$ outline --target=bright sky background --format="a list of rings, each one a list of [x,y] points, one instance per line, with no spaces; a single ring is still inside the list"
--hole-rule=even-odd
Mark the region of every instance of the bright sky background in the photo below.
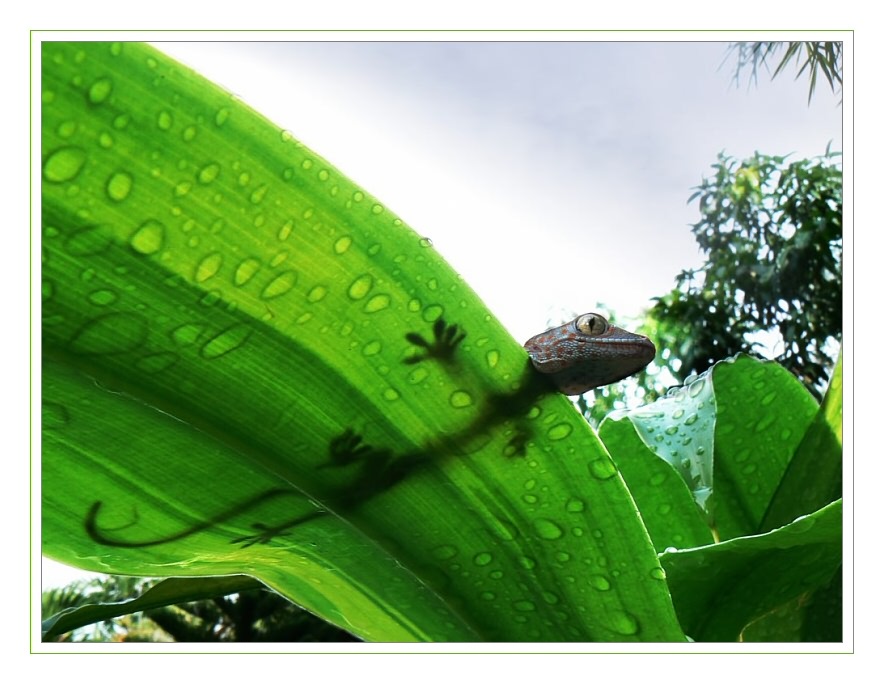
[[[156,43],[159,48],[234,93],[333,164],[434,244],[520,342],[553,323],[605,301],[621,316],[635,315],[671,288],[680,270],[701,264],[689,226],[698,219],[696,206],[685,202],[721,150],[740,159],[757,151],[801,157],[821,155],[831,140],[833,149],[842,149],[842,109],[824,83],[808,107],[806,77],[794,81],[792,68],[772,82],[765,72],[751,88],[747,71],[737,89],[732,82],[734,59],[725,61],[727,42],[683,42],[317,42],[249,43]],[[44,586],[59,585],[84,574],[44,560]]]

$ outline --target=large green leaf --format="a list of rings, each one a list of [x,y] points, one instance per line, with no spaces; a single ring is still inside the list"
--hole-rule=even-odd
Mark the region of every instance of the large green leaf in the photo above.
[[[685,630],[695,640],[841,640],[841,528],[840,479],[841,364],[837,365],[824,403],[818,407],[798,380],[780,366],[742,355],[718,364],[694,382],[649,405],[627,413],[613,414],[600,426],[600,435],[627,481],[663,563],[676,608]],[[716,545],[716,533],[723,528],[728,540]]]
[[[146,45],[46,42],[42,53],[43,237],[43,544],[47,556],[92,570],[153,576],[251,575],[330,622],[370,640],[683,640],[656,555],[624,483],[596,436],[564,397],[539,395],[527,369],[525,353],[429,244],[320,157],[230,96]]]

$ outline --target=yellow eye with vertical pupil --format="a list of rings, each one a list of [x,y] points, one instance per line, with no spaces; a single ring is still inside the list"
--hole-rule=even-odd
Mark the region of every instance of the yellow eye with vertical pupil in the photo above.
[[[587,335],[597,336],[605,333],[609,326],[608,321],[603,317],[595,313],[589,313],[581,316],[574,322],[578,331]]]

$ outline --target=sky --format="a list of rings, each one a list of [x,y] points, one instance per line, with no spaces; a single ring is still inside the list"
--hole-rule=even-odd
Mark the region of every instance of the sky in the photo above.
[[[399,42],[155,43],[157,47],[225,87],[328,160],[434,244],[520,342],[548,326],[605,302],[620,316],[636,315],[673,287],[678,272],[702,263],[688,226],[698,220],[697,206],[686,201],[722,151],[741,159],[757,151],[806,157],[842,147],[842,112],[836,96],[822,86],[808,107],[806,77],[795,80],[792,68],[772,82],[766,72],[751,86],[748,71],[736,88],[725,42]]]
[[[686,200],[722,151],[741,159],[756,152],[807,157],[842,148],[842,108],[824,83],[808,106],[806,78],[795,80],[792,68],[772,82],[765,72],[750,86],[747,72],[736,87],[726,42],[507,42],[248,42],[154,43],[157,47],[232,92],[329,161],[433,243],[519,341],[603,302],[621,317],[636,315],[673,287],[677,273],[703,263],[688,226],[698,220],[697,207]],[[68,573],[44,564],[44,586],[57,585],[83,573]]]

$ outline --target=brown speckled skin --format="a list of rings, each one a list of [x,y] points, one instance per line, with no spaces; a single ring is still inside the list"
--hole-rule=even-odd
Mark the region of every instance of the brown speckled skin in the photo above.
[[[613,326],[596,314],[585,314],[564,325],[552,328],[529,339],[524,345],[536,370],[549,378],[559,391],[567,395],[578,395],[600,386],[616,382],[641,370],[654,358],[656,351],[654,344],[646,337]],[[590,315],[598,316],[605,325],[604,331],[599,334],[587,334],[578,329],[578,321]]]

